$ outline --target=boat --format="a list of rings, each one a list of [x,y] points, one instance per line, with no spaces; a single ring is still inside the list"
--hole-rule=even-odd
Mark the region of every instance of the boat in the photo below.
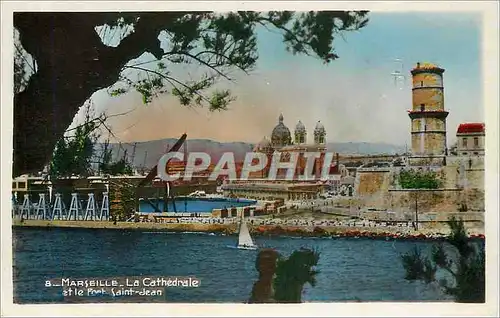
[[[257,249],[257,245],[255,245],[253,241],[249,232],[249,230],[245,220],[243,216],[242,215],[239,231],[239,235],[237,248],[240,249],[251,250],[255,250]]]

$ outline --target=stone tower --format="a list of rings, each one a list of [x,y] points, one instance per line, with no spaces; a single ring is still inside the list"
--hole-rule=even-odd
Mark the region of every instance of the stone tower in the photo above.
[[[306,143],[306,138],[307,134],[306,129],[303,123],[299,120],[295,128],[295,143],[298,144],[302,144]]]
[[[425,63],[418,63],[411,73],[413,78],[412,93],[412,110],[409,111],[409,116],[411,120],[411,131],[412,157],[428,158],[442,157],[446,155],[447,144],[446,143],[446,120],[448,113],[444,108],[444,98],[443,75],[445,70],[433,64]]]

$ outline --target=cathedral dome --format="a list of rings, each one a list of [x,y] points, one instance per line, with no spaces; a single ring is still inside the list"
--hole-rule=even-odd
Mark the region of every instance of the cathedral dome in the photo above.
[[[321,132],[325,132],[325,128],[323,124],[319,121],[318,121],[315,128],[315,131]]]
[[[254,147],[253,151],[267,151],[273,148],[270,140],[266,137],[265,137]]]
[[[279,119],[279,123],[274,128],[272,132],[271,139],[272,145],[281,147],[282,146],[286,146],[291,144],[291,134],[289,128],[284,125],[283,120],[283,116],[284,115],[280,114]]]

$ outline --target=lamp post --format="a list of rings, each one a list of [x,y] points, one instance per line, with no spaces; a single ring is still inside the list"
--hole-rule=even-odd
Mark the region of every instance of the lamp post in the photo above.
[[[415,230],[418,231],[418,192],[415,192]]]

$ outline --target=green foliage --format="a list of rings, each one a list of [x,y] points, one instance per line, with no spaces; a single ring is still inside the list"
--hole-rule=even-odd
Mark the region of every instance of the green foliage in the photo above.
[[[436,173],[432,171],[405,170],[402,170],[399,175],[399,183],[403,189],[436,189],[440,187],[441,183]]]
[[[277,261],[276,274],[274,281],[274,289],[275,293],[274,298],[277,302],[284,303],[300,303],[301,301],[303,287],[306,282],[312,285],[310,286],[315,286],[316,282],[316,275],[320,272],[311,268],[317,266],[320,254],[316,251],[308,249],[301,249],[296,251],[295,251],[287,258],[279,257]]]
[[[433,246],[431,257],[430,259],[422,255],[420,250],[416,246],[413,251],[407,253],[401,256],[406,273],[405,279],[412,281],[419,280],[429,283],[436,281],[435,275],[437,270],[440,269],[449,275],[453,281],[451,283],[446,279],[439,280],[439,283],[446,293],[454,297],[457,302],[474,303],[481,303],[485,301],[485,250],[484,241],[477,244],[471,242],[467,235],[463,221],[452,218],[449,222],[451,232],[446,241],[455,251],[456,257],[450,257],[446,251],[445,246],[441,243]]]
[[[119,175],[129,175],[133,173],[132,165],[127,161],[125,156],[122,158],[114,162],[112,160],[112,151],[109,147],[109,139],[104,144],[104,146],[101,160],[99,163],[99,170],[101,173],[114,176]]]
[[[100,171],[104,174],[115,176],[120,175],[130,175],[134,172],[130,164],[123,158],[120,160],[106,164],[100,163]]]
[[[50,175],[55,178],[68,177],[73,175],[82,176],[86,176],[90,175],[92,171],[91,166],[94,149],[94,145],[98,137],[96,133],[97,123],[90,120],[90,112],[88,107],[87,109],[86,120],[83,124],[75,128],[70,136],[64,136],[57,142],[50,164]]]
[[[157,58],[149,63],[129,63],[125,66],[115,87],[109,89],[110,96],[118,96],[133,89],[141,94],[144,103],[150,103],[154,97],[166,93],[176,96],[183,106],[208,106],[210,111],[226,110],[229,103],[235,99],[229,90],[212,90],[215,83],[221,79],[232,81],[230,75],[232,70],[248,73],[253,70],[258,59],[258,53],[256,33],[258,27],[276,31],[282,34],[286,50],[294,54],[303,54],[317,57],[326,64],[338,58],[333,43],[335,36],[361,29],[368,24],[368,11],[335,11],[303,12],[279,11],[263,12],[240,11],[227,13],[207,12],[187,12],[163,13],[162,18],[159,13],[142,14],[138,13],[120,13],[120,19],[110,14],[108,27],[135,28],[149,19],[159,24],[160,38],[168,43],[168,48],[159,48],[158,36],[144,35],[156,40],[147,51]],[[172,76],[172,69],[179,64],[197,66],[198,79],[189,80]]]
[[[403,265],[406,270],[406,274],[405,279],[410,280],[422,280],[429,283],[435,280],[435,274],[437,269],[427,258],[422,258],[421,252],[416,246],[412,252],[401,256],[402,258]]]
[[[55,178],[68,177],[73,175],[80,176],[87,176],[93,173],[92,165],[95,153],[95,145],[99,136],[97,130],[102,118],[91,119],[90,102],[86,106],[85,122],[82,124],[68,131],[69,135],[62,138],[57,142],[50,164],[50,175]],[[132,174],[133,170],[131,166],[126,159],[126,153],[122,159],[115,161],[112,160],[112,151],[109,147],[109,140],[105,142],[103,151],[100,159],[97,163],[99,172],[110,175],[123,175]]]

